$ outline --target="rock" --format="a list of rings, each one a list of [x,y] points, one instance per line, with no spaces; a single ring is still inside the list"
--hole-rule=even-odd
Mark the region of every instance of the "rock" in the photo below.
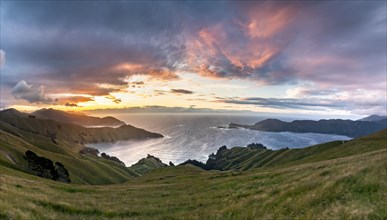
[[[101,156],[102,158],[116,162],[124,166],[125,166],[125,163],[118,158],[114,156],[107,155],[106,153],[102,153]]]
[[[25,153],[25,157],[23,157],[27,160],[28,164],[27,171],[32,174],[36,175],[40,177],[50,179],[67,183],[70,183],[71,181],[69,177],[69,174],[67,170],[61,163],[57,162],[55,163],[55,167],[51,160],[47,158],[38,156],[37,154],[32,151],[28,150]]]
[[[56,162],[55,165],[55,170],[56,170],[58,174],[58,179],[56,180],[62,182],[66,183],[70,183],[71,181],[69,177],[69,173],[67,169],[59,162]]]
[[[55,170],[55,168],[52,161],[46,158],[37,156],[33,151],[27,150],[25,154],[25,159],[27,160],[28,164],[28,171],[31,173],[40,177],[46,178],[54,180],[57,180],[58,176],[58,174]]]
[[[267,147],[260,143],[250,143],[252,144],[248,144],[247,147],[247,148],[254,149],[259,149],[266,150],[267,148]]]
[[[99,152],[99,150],[94,148],[89,147],[85,147],[78,152],[82,154],[87,154],[95,156],[98,156]]]

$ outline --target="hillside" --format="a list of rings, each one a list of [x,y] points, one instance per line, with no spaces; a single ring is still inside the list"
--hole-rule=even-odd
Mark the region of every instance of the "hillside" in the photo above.
[[[62,140],[58,140],[58,144],[54,144],[49,138],[44,136],[30,133],[12,128],[7,128],[13,130],[13,133],[5,131],[1,127],[0,132],[0,165],[3,167],[7,167],[16,170],[27,172],[28,163],[24,158],[26,150],[30,150],[41,156],[56,162],[60,162],[69,171],[71,183],[96,184],[117,183],[126,181],[131,178],[139,175],[139,174],[119,164],[96,156],[81,154],[79,152],[83,147],[82,145],[69,142]]]
[[[125,123],[115,118],[110,116],[101,118],[79,114],[72,114],[64,111],[56,110],[51,108],[49,109],[43,108],[32,113],[31,115],[38,117],[36,118],[45,119],[49,119],[60,122],[66,123],[77,124],[83,126],[120,126],[125,125]]]
[[[23,173],[9,167],[1,166],[0,187],[0,214],[1,218],[24,219],[122,219],[132,218],[137,219],[216,219],[256,219],[259,215],[259,219],[386,219],[387,215],[385,207],[387,184],[385,168],[387,164],[387,129],[375,134],[342,144],[326,144],[298,150],[298,157],[287,161],[282,159],[277,161],[272,159],[272,164],[264,167],[252,168],[245,171],[206,171],[191,165],[159,168],[121,184],[98,186],[59,183]],[[240,149],[226,150],[235,153]]]
[[[387,118],[379,121],[358,121],[335,119],[314,121],[312,120],[297,120],[290,122],[286,122],[276,119],[267,119],[256,123],[253,125],[243,125],[232,123],[228,126],[233,128],[237,127],[248,128],[246,129],[276,132],[285,132],[308,133],[314,133],[329,134],[344,135],[350,137],[359,137],[371,134],[380,130],[387,128]]]
[[[195,161],[188,161],[183,164],[191,164],[202,168],[206,170],[246,170],[254,168],[280,166],[289,166],[289,164],[300,164],[310,162],[315,162],[323,160],[327,160],[364,153],[371,151],[386,149],[387,139],[387,129],[374,133],[373,135],[351,140],[352,141],[337,141],[329,142],[301,149],[290,149],[286,148],[277,150],[266,149],[265,147],[234,147],[229,150],[226,146],[220,147],[215,154],[210,155],[206,163],[202,163]]]
[[[125,125],[115,128],[107,127],[87,128],[74,124],[60,122],[48,119],[41,119],[13,110],[5,110],[0,112],[0,128],[6,131],[13,132],[13,130],[8,128],[11,127],[31,133],[48,137],[54,142],[58,139],[65,140],[69,142],[84,144],[89,143],[111,142],[115,142],[119,140],[155,138],[163,137],[161,134],[154,133],[129,125]]]
[[[54,179],[56,174],[52,174],[59,168],[57,164],[64,166],[64,170],[68,171],[72,183],[95,184],[120,183],[142,174],[130,168],[125,167],[119,159],[102,153],[99,157],[97,151],[86,150],[83,144],[88,143],[112,141],[131,139],[155,138],[162,137],[162,135],[150,132],[128,125],[124,125],[117,128],[85,128],[79,125],[64,123],[46,119],[39,119],[13,109],[5,110],[0,112],[0,165],[6,167],[21,171],[35,174]],[[31,160],[27,159],[27,151],[31,151],[36,159]],[[53,166],[55,163],[55,170]]]

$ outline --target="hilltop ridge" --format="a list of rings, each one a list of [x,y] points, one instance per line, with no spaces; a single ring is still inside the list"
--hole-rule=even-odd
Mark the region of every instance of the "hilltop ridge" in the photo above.
[[[39,118],[44,119],[51,119],[60,122],[76,124],[83,126],[120,126],[125,125],[125,123],[111,116],[103,117],[103,118],[85,115],[86,114],[80,114],[70,113],[63,111],[50,108],[49,109],[43,108],[32,113],[31,115],[33,115]]]

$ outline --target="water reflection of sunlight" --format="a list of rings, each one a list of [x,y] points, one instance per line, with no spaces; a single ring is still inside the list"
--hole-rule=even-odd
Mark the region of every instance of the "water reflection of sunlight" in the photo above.
[[[254,131],[246,129],[227,129],[217,128],[217,126],[233,122],[245,124],[258,121],[260,119],[234,116],[233,117],[211,116],[184,116],[159,115],[155,116],[143,115],[133,115],[128,118],[119,118],[127,123],[155,132],[163,134],[163,138],[132,141],[120,141],[116,143],[98,144],[92,144],[88,146],[97,148],[102,152],[118,157],[128,166],[134,163],[150,154],[160,158],[163,162],[167,163],[171,160],[175,165],[190,159],[195,159],[205,162],[209,154],[214,152],[224,144],[228,147],[239,146],[245,146],[250,143],[261,143],[270,148],[275,149],[287,147],[292,148],[298,148],[334,140],[344,140],[349,138],[344,136],[317,134],[309,133],[305,134],[286,132],[275,133],[271,132]]]

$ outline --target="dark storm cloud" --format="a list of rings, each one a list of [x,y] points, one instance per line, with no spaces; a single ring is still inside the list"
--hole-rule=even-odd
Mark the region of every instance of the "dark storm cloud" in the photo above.
[[[180,94],[193,94],[194,92],[189,90],[181,89],[171,89],[171,93]]]
[[[126,77],[137,74],[146,75],[163,80],[179,79],[179,71],[188,71],[195,72],[207,77],[220,78],[238,78],[257,81],[266,84],[283,84],[310,81],[330,86],[354,88],[365,87],[385,89],[386,73],[386,1],[301,1],[297,2],[271,1],[211,1],[207,2],[147,1],[10,1],[1,3],[1,31],[2,35],[1,50],[7,54],[7,64],[2,66],[2,72],[14,83],[24,79],[37,85],[46,84],[48,93],[61,91],[93,95],[105,95],[128,87]],[[100,84],[109,84],[108,88]]]

